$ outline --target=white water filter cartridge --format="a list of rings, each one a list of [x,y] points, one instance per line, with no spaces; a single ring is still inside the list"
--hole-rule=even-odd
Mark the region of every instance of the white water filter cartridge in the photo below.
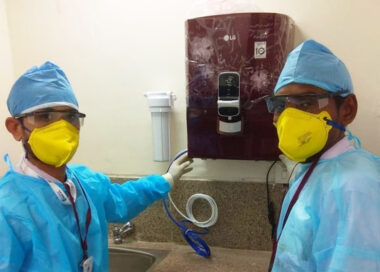
[[[170,113],[172,110],[173,102],[176,98],[172,92],[149,92],[144,95],[147,97],[149,108],[151,113],[152,125],[153,151],[153,157],[154,161],[169,161],[171,152],[170,143]]]

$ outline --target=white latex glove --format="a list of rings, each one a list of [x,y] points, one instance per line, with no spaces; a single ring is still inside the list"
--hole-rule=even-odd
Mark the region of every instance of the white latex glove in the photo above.
[[[186,153],[182,155],[174,161],[173,162],[169,169],[169,171],[165,174],[163,176],[170,184],[172,188],[173,186],[175,181],[177,181],[182,175],[187,173],[191,171],[193,168],[189,168],[190,164],[194,161],[193,160],[188,158],[188,154],[186,151]]]

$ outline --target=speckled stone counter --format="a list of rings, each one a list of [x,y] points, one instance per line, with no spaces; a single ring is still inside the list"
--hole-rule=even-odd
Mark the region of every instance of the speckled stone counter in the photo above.
[[[149,272],[191,272],[195,271],[200,272],[249,272],[258,272],[267,271],[270,259],[271,252],[267,251],[249,250],[234,249],[218,247],[212,247],[211,252],[212,254],[210,258],[206,259],[196,254],[190,246],[171,243],[145,242],[133,242],[116,245],[110,240],[110,246],[125,247],[143,250],[146,249],[164,249],[169,251],[166,257],[151,268]]]
[[[210,227],[210,231],[208,235],[202,237],[211,247],[215,247],[241,249],[271,251],[272,247],[271,234],[271,227],[268,220],[267,201],[267,195],[265,183],[241,182],[179,180],[171,193],[172,198],[181,211],[185,211],[185,205],[188,199],[192,194],[199,193],[207,194],[214,198],[218,206],[218,221],[214,226]],[[132,220],[135,226],[135,231],[125,238],[126,242],[135,240],[139,241],[158,242],[172,242],[176,244],[184,244],[186,243],[179,229],[169,219],[165,212],[161,201],[157,201],[138,216]],[[277,218],[282,199],[286,191],[286,187],[282,184],[274,184],[269,187],[271,199],[274,203]],[[193,212],[195,217],[200,221],[208,219],[211,213],[211,210],[207,202],[203,200],[197,200],[193,206]],[[178,220],[182,219],[169,203],[169,209],[174,217]],[[111,239],[113,225],[112,223],[109,228]],[[113,182],[122,182],[122,180],[113,178]]]

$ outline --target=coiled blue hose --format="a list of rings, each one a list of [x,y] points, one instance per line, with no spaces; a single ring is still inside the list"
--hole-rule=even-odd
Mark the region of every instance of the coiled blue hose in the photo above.
[[[209,233],[209,232],[208,228],[204,228],[204,232],[201,232],[193,230],[189,228],[184,224],[187,223],[193,223],[189,220],[185,219],[178,221],[177,222],[171,214],[167,206],[166,200],[164,198],[163,200],[163,204],[166,212],[171,221],[178,226],[181,230],[182,234],[187,242],[194,250],[197,254],[205,258],[208,258],[211,254],[211,252],[209,247],[205,241],[198,236],[199,235],[204,235]],[[167,170],[167,172],[169,171],[170,167],[174,161],[182,155],[188,151],[186,150],[183,151],[177,154],[170,164]]]

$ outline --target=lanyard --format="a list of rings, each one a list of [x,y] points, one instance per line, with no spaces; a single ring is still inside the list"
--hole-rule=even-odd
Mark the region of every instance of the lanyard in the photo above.
[[[83,240],[82,235],[80,229],[79,219],[78,214],[75,203],[71,192],[69,184],[63,183],[67,191],[69,200],[73,208],[73,210],[75,217],[79,235],[80,240],[82,249],[83,251],[83,257],[82,262],[87,260],[88,259],[87,248],[88,250],[87,243],[87,236],[91,219],[91,210],[89,202],[87,197],[81,184],[77,178],[76,179],[80,187],[87,202],[88,206],[87,212],[86,214],[85,233],[84,238]]]
[[[268,271],[270,272],[272,269],[278,245],[278,242],[281,236],[283,230],[287,221],[289,215],[299,196],[301,192],[308,180],[313,171],[318,163],[320,156],[316,158],[316,159],[309,168],[302,180],[291,200],[284,218],[281,232],[278,238],[274,237],[273,242],[273,247],[271,259],[269,269]],[[274,236],[275,234],[276,236],[276,230],[275,232]]]

